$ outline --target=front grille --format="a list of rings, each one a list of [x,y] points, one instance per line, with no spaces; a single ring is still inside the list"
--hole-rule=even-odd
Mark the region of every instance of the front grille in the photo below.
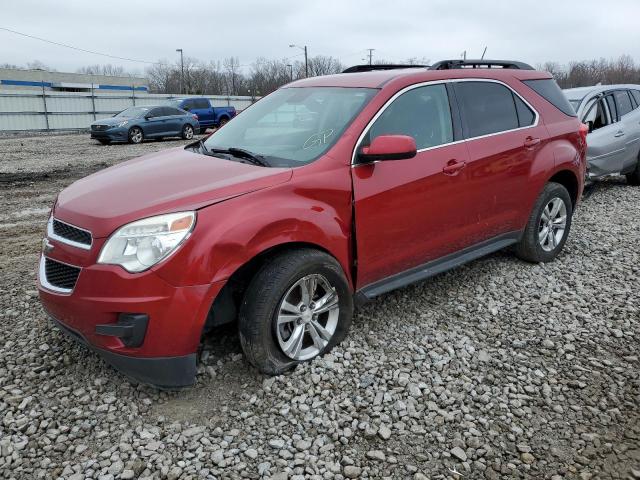
[[[107,130],[109,127],[109,125],[92,125],[92,130],[100,131],[103,130]]]
[[[90,232],[54,219],[53,220],[53,233],[61,238],[81,244],[91,246],[92,242],[92,237]]]
[[[47,282],[51,285],[58,288],[68,290],[73,290],[81,270],[80,268],[68,265],[46,258],[45,259],[45,273]]]

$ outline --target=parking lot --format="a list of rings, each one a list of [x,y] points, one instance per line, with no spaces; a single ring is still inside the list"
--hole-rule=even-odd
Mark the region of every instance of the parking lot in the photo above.
[[[5,478],[372,478],[459,479],[482,478],[640,478],[640,214],[640,188],[627,186],[623,179],[614,178],[592,186],[578,209],[566,249],[554,263],[534,265],[524,263],[504,251],[375,300],[357,311],[348,339],[329,354],[299,368],[290,375],[272,378],[262,376],[246,364],[233,327],[218,330],[207,340],[195,387],[177,392],[161,392],[145,386],[135,386],[86,349],[71,342],[49,323],[37,299],[35,269],[48,212],[57,192],[87,174],[145,153],[183,145],[181,140],[102,146],[83,135],[0,136],[0,184],[4,208],[0,215],[0,323],[0,477]]]

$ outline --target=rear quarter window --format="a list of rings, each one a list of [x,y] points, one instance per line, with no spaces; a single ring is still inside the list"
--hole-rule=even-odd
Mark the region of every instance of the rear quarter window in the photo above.
[[[618,114],[620,117],[625,115],[633,110],[633,107],[629,95],[626,90],[618,90],[614,92],[615,99],[618,110]]]
[[[569,116],[576,117],[577,115],[573,107],[569,102],[562,91],[557,84],[555,80],[551,79],[537,79],[535,80],[524,80],[523,82],[537,93],[544,98],[562,112]]]

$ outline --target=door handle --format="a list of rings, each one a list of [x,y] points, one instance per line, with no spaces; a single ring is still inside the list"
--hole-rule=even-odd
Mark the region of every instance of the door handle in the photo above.
[[[614,136],[614,137],[618,138],[616,137],[621,137],[625,135],[624,131],[618,131]]]
[[[525,138],[524,145],[525,148],[532,148],[540,144],[542,139],[529,136]]]
[[[446,166],[444,166],[442,170],[444,174],[449,175],[455,175],[466,166],[466,162],[459,162],[454,159],[453,159],[448,162]]]

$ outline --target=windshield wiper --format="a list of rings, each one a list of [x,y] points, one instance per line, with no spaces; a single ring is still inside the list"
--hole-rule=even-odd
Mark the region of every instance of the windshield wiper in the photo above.
[[[207,149],[202,143],[204,150],[209,152],[216,153],[229,154],[235,157],[244,159],[255,165],[266,167],[271,167],[270,163],[266,160],[264,156],[257,154],[241,148],[231,147],[227,149],[223,149],[211,148]]]

